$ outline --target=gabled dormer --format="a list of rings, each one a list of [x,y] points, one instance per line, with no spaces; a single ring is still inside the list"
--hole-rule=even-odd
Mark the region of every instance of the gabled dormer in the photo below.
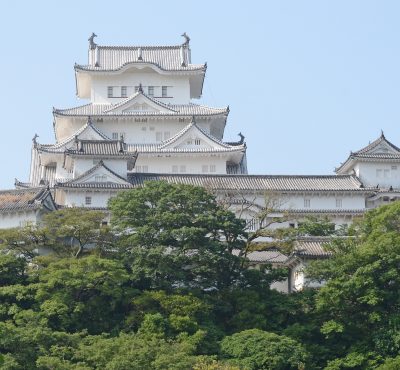
[[[124,178],[106,166],[101,159],[98,164],[93,167],[79,176],[69,181],[57,183],[55,187],[64,188],[101,188],[105,189],[120,188],[130,188],[131,184]]]
[[[193,116],[191,123],[173,137],[165,141],[160,145],[159,149],[164,150],[180,150],[189,149],[193,150],[218,151],[218,150],[225,151],[232,149],[233,147],[231,145],[224,143],[210,135],[196,124],[195,118]],[[237,146],[233,149],[241,149],[245,149],[245,144],[243,144],[238,148]]]
[[[390,188],[400,188],[400,149],[389,141],[382,132],[379,138],[369,144],[365,147],[355,152],[351,152],[347,160],[334,170],[338,174],[356,174],[366,187]]]

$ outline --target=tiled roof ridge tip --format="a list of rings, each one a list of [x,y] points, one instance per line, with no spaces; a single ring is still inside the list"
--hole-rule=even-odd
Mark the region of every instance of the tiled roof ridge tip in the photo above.
[[[95,45],[100,49],[112,50],[117,49],[128,50],[145,49],[143,50],[150,49],[150,50],[157,49],[179,49],[182,47],[189,47],[188,45],[183,43],[184,44],[166,45]]]

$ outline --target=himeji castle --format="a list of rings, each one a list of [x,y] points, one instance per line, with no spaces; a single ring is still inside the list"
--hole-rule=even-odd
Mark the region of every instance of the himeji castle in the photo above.
[[[240,133],[236,143],[223,140],[230,107],[209,107],[194,102],[202,96],[207,64],[192,64],[189,36],[183,33],[183,43],[171,46],[103,46],[96,43],[94,33],[89,39],[87,64],[75,64],[76,95],[88,103],[67,109],[53,108],[55,143],[40,143],[36,134],[33,139],[30,173],[28,182],[16,180],[16,190],[0,191],[0,227],[17,227],[29,221],[38,221],[43,213],[53,211],[57,206],[105,209],[109,198],[121,191],[142,186],[145,181],[155,180],[204,186],[216,193],[218,197],[228,197],[237,208],[244,203],[252,204],[240,215],[247,220],[250,230],[258,227],[256,213],[265,206],[266,197],[274,197],[274,217],[283,214],[290,214],[290,220],[284,223],[288,227],[296,227],[301,220],[310,215],[328,217],[337,225],[350,224],[354,216],[362,215],[367,209],[398,199],[400,195],[400,149],[387,140],[383,133],[375,140],[360,150],[354,152],[336,169],[336,173],[327,175],[248,175],[245,137]],[[310,256],[318,256],[318,251],[312,242],[304,245],[313,245]],[[266,256],[256,254],[260,261]]]

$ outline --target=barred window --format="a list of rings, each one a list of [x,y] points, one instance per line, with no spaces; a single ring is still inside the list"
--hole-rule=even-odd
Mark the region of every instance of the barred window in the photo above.
[[[127,96],[127,86],[121,86],[121,97],[126,98]]]
[[[166,97],[168,96],[167,91],[167,86],[162,86],[162,97]]]
[[[108,98],[112,98],[113,96],[113,86],[108,86]]]
[[[148,86],[148,95],[150,96],[154,96],[154,86]]]
[[[91,205],[92,203],[92,197],[90,196],[86,196],[85,199],[85,205]]]

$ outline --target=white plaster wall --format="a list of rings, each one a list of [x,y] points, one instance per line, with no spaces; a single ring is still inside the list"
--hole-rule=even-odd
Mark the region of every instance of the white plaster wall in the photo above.
[[[28,212],[20,212],[0,213],[0,229],[12,228],[17,227],[23,226],[27,223],[31,223],[35,224],[38,220],[37,211],[32,211]]]
[[[173,167],[174,165],[178,166],[178,173],[189,174],[226,174],[226,159],[218,157],[204,156],[182,156],[172,155],[169,157],[146,157],[145,154],[139,155],[133,172],[144,172],[142,171],[138,171],[138,166],[140,167],[147,166],[147,172],[158,173],[173,173]],[[202,171],[202,166],[206,165],[210,166],[211,164],[216,166],[216,171],[204,173]],[[180,166],[185,166],[186,171],[181,173]]]
[[[366,187],[375,187],[379,185],[379,187],[385,187],[389,188],[391,186],[394,188],[400,188],[400,163],[383,163],[375,162],[369,163],[365,162],[361,162],[355,165],[355,172],[362,182]],[[379,178],[377,175],[377,170],[381,170]]]
[[[144,87],[144,91],[147,95],[147,86],[155,86],[154,96],[165,103],[178,104],[186,104],[190,102],[190,87],[189,76],[174,76],[162,75],[155,72],[145,72],[131,69],[122,73],[110,76],[99,76],[95,75],[92,77],[91,96],[91,101],[94,103],[117,103],[124,99],[118,98],[108,98],[108,86],[128,86],[127,93],[128,97],[134,94],[134,87],[139,86],[140,82]],[[168,86],[168,98],[159,98],[161,95],[161,86]]]
[[[77,189],[78,190],[63,190],[62,198],[64,198],[65,206],[70,207],[102,207],[107,207],[107,203],[109,198],[114,196],[118,193],[115,191],[94,191],[82,189],[81,190]],[[85,201],[86,196],[91,197],[91,204],[86,206]]]

